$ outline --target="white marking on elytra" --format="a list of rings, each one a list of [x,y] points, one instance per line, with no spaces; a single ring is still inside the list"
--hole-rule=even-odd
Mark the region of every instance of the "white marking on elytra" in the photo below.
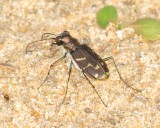
[[[97,78],[98,76],[98,74],[95,74],[94,77]]]
[[[80,68],[73,57],[71,56],[73,55],[69,54],[70,60],[71,62],[72,60],[73,64],[75,67],[76,68],[81,71],[83,70],[81,69]]]
[[[87,68],[91,66],[92,67],[94,66],[90,63],[87,63],[89,64],[85,67]]]
[[[86,57],[82,58],[75,58],[76,61],[79,61],[86,60]]]
[[[99,65],[96,65],[95,69],[98,70],[100,68]]]
[[[111,74],[108,72],[106,72],[106,76],[109,76]]]
[[[102,67],[104,64],[102,61],[101,63]]]
[[[97,64],[95,68],[91,63],[87,63],[89,64],[84,68],[92,67],[97,70],[100,68],[99,65],[98,66]]]

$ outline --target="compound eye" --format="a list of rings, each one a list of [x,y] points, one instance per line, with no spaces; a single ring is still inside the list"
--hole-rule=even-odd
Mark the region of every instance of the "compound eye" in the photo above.
[[[55,41],[58,46],[63,45],[62,37],[61,36],[57,36],[55,39]]]
[[[59,36],[58,35],[55,39],[55,42],[58,43],[62,41],[62,38]]]

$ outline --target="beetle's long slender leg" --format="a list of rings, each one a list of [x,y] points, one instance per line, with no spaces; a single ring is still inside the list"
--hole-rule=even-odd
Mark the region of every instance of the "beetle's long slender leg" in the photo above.
[[[141,90],[137,89],[134,88],[127,83],[122,77],[116,65],[114,58],[112,56],[102,59],[105,61],[112,60],[113,63],[118,74],[120,78],[123,82],[125,85],[138,92],[141,92]]]
[[[64,55],[53,63],[51,64],[46,77],[42,84],[37,88],[39,89],[42,85],[43,87],[43,85],[48,78],[48,77],[50,73],[51,68],[56,64],[61,61],[66,57],[67,53],[67,51]]]
[[[82,70],[82,72],[86,79],[90,84],[98,96],[101,101],[106,108],[107,106],[105,103],[102,99],[95,87],[91,82],[84,72]]]
[[[71,60],[69,68],[69,73],[67,81],[67,84],[64,97],[61,104],[60,104],[61,106],[64,102],[67,94],[69,82],[71,74],[72,68],[72,66],[73,64]]]

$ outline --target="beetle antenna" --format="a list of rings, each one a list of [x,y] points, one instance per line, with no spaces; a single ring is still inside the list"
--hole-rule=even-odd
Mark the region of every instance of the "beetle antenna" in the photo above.
[[[41,37],[42,41],[44,39],[48,39],[46,38],[50,39],[52,39],[47,37],[50,37],[52,35],[56,37],[56,35],[52,33],[43,33]]]
[[[57,36],[55,34],[49,33],[44,33],[43,35],[42,33],[41,39],[36,41],[34,41],[30,43],[26,46],[26,51],[25,49],[26,55],[29,51],[28,50],[29,45],[34,43],[46,40],[55,40],[55,37],[52,37],[52,38],[48,36],[52,35]],[[52,45],[55,44],[57,43],[53,43],[52,41]],[[48,37],[49,37],[49,38],[48,39]]]

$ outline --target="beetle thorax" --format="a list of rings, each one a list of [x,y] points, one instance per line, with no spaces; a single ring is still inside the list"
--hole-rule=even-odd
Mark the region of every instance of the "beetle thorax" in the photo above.
[[[64,48],[72,52],[76,50],[76,49],[80,44],[75,38],[65,37],[61,40],[65,43],[63,43]]]

